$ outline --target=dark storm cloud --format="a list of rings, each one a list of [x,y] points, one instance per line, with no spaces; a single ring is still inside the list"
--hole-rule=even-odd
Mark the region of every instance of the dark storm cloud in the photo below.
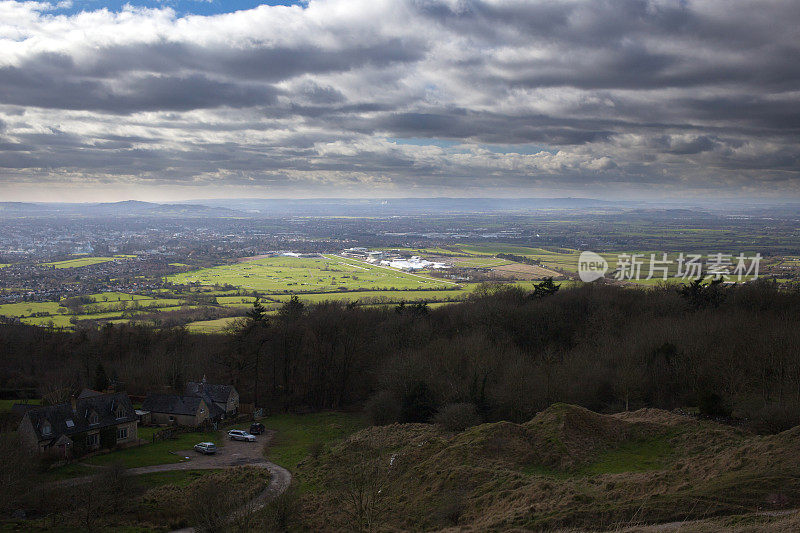
[[[487,47],[513,45],[546,47],[563,53],[539,60],[500,60],[500,65],[516,72],[508,72],[508,79],[535,86],[573,86],[587,88],[643,88],[741,82],[780,88],[796,87],[800,72],[794,59],[798,53],[797,28],[790,26],[800,19],[800,3],[789,1],[741,2],[664,2],[641,0],[530,3],[526,1],[492,2],[467,0],[458,2],[418,2],[419,9],[456,33],[478,39]],[[489,61],[497,61],[498,57],[484,56]]]
[[[182,43],[152,43],[109,47],[93,58],[86,61],[86,65],[75,69],[82,75],[106,77],[130,70],[157,72],[205,71],[244,80],[256,80],[274,82],[307,73],[323,73],[343,71],[366,66],[383,67],[400,62],[409,62],[419,60],[425,51],[421,43],[413,40],[388,39],[381,42],[357,44],[339,49],[324,49],[308,45],[288,46],[272,46],[267,43],[251,43],[243,47],[216,47]]]
[[[233,107],[245,107],[268,104],[274,100],[278,91],[270,86],[256,86],[212,79],[204,75],[194,74],[186,76],[164,75],[153,75],[137,76],[123,81],[115,79],[101,80],[74,77],[66,73],[14,67],[0,68],[0,87],[2,91],[2,104],[72,110],[94,110],[121,114],[151,110],[157,111],[166,110],[177,111],[224,106]]]
[[[460,110],[449,114],[409,113],[388,114],[369,125],[371,130],[381,130],[390,131],[394,136],[414,137],[419,136],[454,139],[470,139],[476,141],[490,143],[546,143],[560,145],[570,145],[598,141],[607,139],[613,132],[601,127],[610,125],[605,121],[562,119],[544,115],[535,115],[511,116],[494,113],[479,113]]]
[[[63,170],[78,174],[141,178],[160,183],[193,179],[270,183],[283,178],[295,183],[379,178],[395,185],[453,187],[505,183],[511,188],[545,176],[564,184],[682,182],[683,176],[750,189],[780,173],[789,189],[797,190],[800,132],[800,2],[772,0],[598,0],[594,1],[466,0],[315,0],[302,9],[261,8],[222,16],[178,18],[167,10],[90,13],[62,18],[40,15],[35,4],[4,3],[0,7],[0,164],[6,168]],[[479,145],[528,146],[523,149],[484,150]]]

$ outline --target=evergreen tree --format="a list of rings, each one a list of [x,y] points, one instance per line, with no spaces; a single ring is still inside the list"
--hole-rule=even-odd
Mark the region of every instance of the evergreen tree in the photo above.
[[[251,309],[245,314],[254,324],[258,324],[260,325],[266,322],[266,309],[260,301],[260,299],[256,298]]]
[[[94,390],[103,391],[107,389],[109,385],[109,380],[106,373],[105,369],[102,363],[98,363],[97,367],[96,367],[93,385]]]
[[[297,295],[292,295],[289,301],[283,304],[279,312],[280,316],[289,320],[295,320],[302,316],[305,306],[299,299]]]
[[[560,285],[556,285],[553,281],[553,277],[549,277],[543,281],[534,285],[534,290],[530,297],[535,298],[541,298],[553,295],[560,289]]]

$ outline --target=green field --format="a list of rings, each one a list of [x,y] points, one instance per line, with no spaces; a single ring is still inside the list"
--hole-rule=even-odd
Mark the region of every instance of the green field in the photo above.
[[[470,258],[457,259],[453,261],[453,264],[458,267],[465,268],[489,268],[506,265],[515,264],[511,261],[489,257],[468,257]]]
[[[433,307],[465,300],[478,284],[474,283],[458,284],[449,280],[437,279],[423,273],[411,273],[336,255],[326,255],[313,258],[278,256],[177,274],[167,277],[168,281],[183,285],[192,284],[191,289],[183,288],[179,294],[163,289],[147,295],[110,292],[81,296],[82,305],[76,305],[74,299],[57,302],[24,302],[0,305],[0,315],[19,318],[21,322],[32,325],[70,329],[79,321],[98,321],[118,324],[136,321],[139,315],[160,312],[197,309],[206,306],[226,308],[241,316],[251,307],[257,292],[268,313],[273,314],[295,294],[305,303],[313,304],[329,301],[356,302],[360,305],[371,306],[393,305],[402,302],[426,301]],[[485,268],[512,263],[472,249],[456,258],[463,266]],[[191,322],[186,325],[191,332],[214,333],[224,331],[234,319],[229,317]],[[533,282],[517,281],[513,284],[530,291]],[[238,289],[218,289],[225,285],[234,286]]]
[[[108,257],[83,257],[61,261],[47,263],[43,263],[43,265],[50,266],[61,269],[62,268],[74,268],[104,263],[120,259],[125,259],[134,257],[136,256],[124,255],[118,255],[120,256]]]
[[[233,317],[235,318],[225,318],[213,320],[193,322],[186,325],[189,332],[196,333],[219,333],[224,331],[240,318]]]
[[[10,412],[14,404],[19,403],[24,403],[32,405],[41,405],[41,399],[37,399],[17,400],[18,399],[11,400],[7,400],[3,399],[5,400],[0,400],[0,412]]]
[[[24,317],[19,320],[23,323],[30,325],[51,327],[56,328],[69,328],[73,325],[70,319],[74,317],[67,315],[57,314],[52,316],[42,317]]]
[[[437,255],[455,257],[465,257],[469,255],[461,251],[459,251],[454,247],[453,249],[447,248],[417,248],[399,247],[390,248],[385,247],[381,248],[377,248],[374,250],[391,251],[411,255],[418,255],[422,256],[427,255]]]
[[[390,290],[380,291],[357,291],[341,293],[322,293],[298,294],[299,300],[310,303],[318,303],[326,301],[357,301],[368,302],[375,300],[390,302],[413,301],[463,300],[474,285],[466,285],[457,289],[447,290],[429,290],[425,291],[415,290],[394,291]],[[292,295],[269,295],[265,298],[284,302],[290,299]]]
[[[281,306],[295,294],[307,305],[329,301],[354,302],[362,306],[385,307],[402,302],[426,301],[433,308],[453,302],[466,300],[479,284],[474,282],[457,283],[446,279],[437,279],[425,272],[407,272],[327,253],[318,257],[273,256],[170,275],[165,280],[184,287],[173,289],[162,289],[143,295],[113,292],[89,295],[90,301],[76,307],[75,301],[49,302],[24,302],[0,305],[0,315],[18,318],[25,324],[71,329],[79,321],[99,321],[117,324],[146,319],[137,317],[148,314],[156,326],[165,322],[152,313],[215,307],[218,311],[188,318],[198,320],[187,324],[189,331],[200,333],[217,333],[225,330],[235,318],[214,318],[233,313],[242,317],[258,295],[270,316],[276,314]],[[519,255],[538,261],[543,267],[569,273],[576,273],[580,251],[572,249],[551,249],[499,243],[458,244],[448,248],[412,249],[391,249],[423,256],[450,255],[449,261],[461,268],[492,268],[516,263],[495,256],[504,253]],[[635,251],[641,264],[640,280],[624,279],[632,286],[651,287],[663,283],[660,272],[656,271],[654,279],[647,279],[651,251]],[[668,254],[670,260],[667,283],[686,283],[684,278],[676,278],[677,254]],[[617,253],[604,253],[610,277],[617,266]],[[775,258],[772,263],[792,267],[797,257]],[[512,284],[525,290],[532,290],[534,281],[516,281]],[[573,280],[558,280],[562,287],[574,285]],[[72,261],[99,260],[105,258],[81,258]]]
[[[206,441],[215,442],[218,447],[224,446],[224,440],[221,432],[204,433],[200,432],[183,433],[176,438],[165,440],[94,456],[86,460],[86,464],[99,465],[121,464],[126,468],[131,468],[161,464],[181,462],[186,460],[182,457],[171,452],[192,449],[195,444]]]
[[[474,244],[459,246],[464,252],[479,255],[492,255],[500,253],[505,253],[519,255],[539,261],[543,267],[556,269],[568,272],[577,272],[580,251],[569,249],[550,250],[542,248],[529,247],[496,243],[491,244]],[[658,251],[631,250],[624,253],[629,255],[638,254],[636,261],[641,263],[640,279],[625,279],[628,281],[642,285],[655,285],[660,281],[664,281],[661,270],[655,270],[653,279],[645,279],[649,273],[651,254],[654,254],[656,260],[661,260],[664,252]],[[672,278],[677,274],[679,253],[667,253],[668,267],[667,283],[684,283],[688,280],[682,278]],[[599,254],[608,262],[610,272],[614,271],[618,266],[619,253],[603,253]],[[701,262],[705,265],[709,258],[706,254],[701,254]],[[727,276],[726,281],[737,281],[736,276]],[[770,260],[766,259],[761,262],[763,267],[770,264]],[[732,267],[736,267],[736,261],[734,257]],[[782,261],[784,265],[791,266],[787,261]],[[458,265],[464,264],[459,260]],[[491,261],[488,257],[484,261]],[[751,279],[751,276],[742,279]],[[470,258],[469,261],[478,260]]]
[[[24,317],[39,313],[59,314],[59,308],[63,309],[58,302],[18,302],[20,303],[4,304],[0,305],[0,315],[14,317]]]
[[[141,300],[151,299],[150,297],[142,295],[133,294],[118,292],[106,292],[89,295],[87,296],[97,302],[103,302]]]
[[[197,283],[208,286],[225,284],[268,293],[295,293],[362,289],[368,290],[444,288],[455,284],[333,255],[328,255],[318,258],[300,258],[277,256],[229,265],[225,265],[169,276],[166,280],[178,284]]]
[[[287,414],[274,415],[261,420],[266,428],[277,432],[268,452],[268,458],[272,461],[291,470],[312,451],[315,446],[323,447],[337,440],[345,437],[367,426],[366,422],[361,415],[336,412],[324,412],[319,413],[299,415]]]
[[[174,311],[184,309],[195,309],[199,307],[179,298],[155,298],[143,295],[110,292],[89,295],[82,297],[91,301],[72,310],[64,306],[65,302],[23,302],[0,305],[0,315],[19,318],[22,323],[39,326],[62,328],[72,328],[73,321],[92,320],[105,320],[117,323],[130,321],[123,316],[134,316],[144,313]]]

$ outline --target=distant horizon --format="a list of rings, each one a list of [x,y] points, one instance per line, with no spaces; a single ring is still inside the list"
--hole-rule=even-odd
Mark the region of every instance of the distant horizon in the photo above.
[[[620,199],[585,196],[520,196],[516,197],[502,196],[385,196],[363,197],[325,196],[310,197],[243,197],[204,198],[200,197],[177,200],[141,200],[134,197],[120,200],[74,201],[0,200],[0,204],[65,205],[108,205],[130,203],[137,203],[153,205],[200,205],[245,202],[344,202],[348,203],[359,202],[382,202],[412,200],[477,201],[486,200],[514,202],[560,200],[587,201],[619,205],[627,203],[634,204],[673,205],[677,207],[684,205],[704,205],[733,204],[745,206],[778,205],[800,205],[800,198],[741,198],[737,197],[695,198],[637,198]]]

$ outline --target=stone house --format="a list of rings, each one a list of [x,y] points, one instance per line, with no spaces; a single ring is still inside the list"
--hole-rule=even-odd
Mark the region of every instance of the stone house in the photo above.
[[[239,395],[236,389],[231,385],[213,384],[207,382],[205,377],[199,382],[188,382],[185,388],[184,394],[188,396],[197,396],[203,398],[212,410],[212,418],[216,420],[221,418],[232,417],[237,414],[239,406]]]
[[[198,427],[212,417],[211,409],[204,399],[198,396],[182,396],[173,394],[149,393],[142,404],[142,410],[149,412],[151,424],[167,424],[194,427]]]
[[[65,457],[78,455],[98,449],[130,444],[138,441],[137,420],[133,407],[126,393],[99,394],[73,399],[68,403],[27,409],[19,423],[18,432],[23,444],[34,450],[41,452],[53,451]]]

